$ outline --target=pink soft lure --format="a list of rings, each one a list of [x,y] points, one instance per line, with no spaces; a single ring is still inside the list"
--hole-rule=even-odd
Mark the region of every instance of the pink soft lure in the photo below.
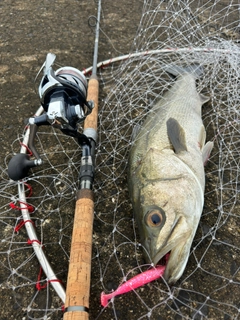
[[[130,291],[146,284],[159,278],[163,275],[166,266],[159,265],[154,268],[150,269],[135,276],[131,279],[127,281],[120,286],[113,292],[109,294],[105,294],[103,291],[101,294],[101,305],[104,307],[108,306],[107,305],[109,300],[118,295],[126,293]]]

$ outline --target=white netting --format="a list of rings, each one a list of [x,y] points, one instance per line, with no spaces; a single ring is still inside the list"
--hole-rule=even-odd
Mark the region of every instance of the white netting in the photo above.
[[[131,54],[123,62],[113,62],[99,70],[101,89],[99,121],[99,139],[96,151],[96,171],[94,187],[95,197],[95,213],[93,242],[92,278],[90,304],[90,319],[238,319],[240,311],[239,297],[240,293],[239,254],[240,248],[239,225],[239,151],[240,145],[239,120],[239,67],[240,51],[238,42],[239,36],[239,1],[144,1],[142,16],[134,42],[132,52],[145,52],[137,55]],[[183,276],[174,286],[170,287],[161,279],[127,294],[115,298],[105,310],[100,305],[100,292],[115,290],[125,277],[129,278],[146,268],[128,194],[126,171],[134,126],[140,125],[153,104],[175,81],[164,75],[163,66],[171,63],[182,66],[197,63],[203,65],[204,73],[197,83],[198,90],[211,97],[209,102],[203,106],[203,117],[208,139],[214,141],[214,148],[206,168],[206,187],[204,211],[192,247],[190,258]],[[31,186],[33,193],[26,201],[36,209],[30,215],[49,261],[58,278],[66,283],[77,179],[80,163],[81,151],[74,140],[56,131],[42,127],[39,131],[36,145],[45,164],[33,171],[26,180],[26,190]],[[16,309],[24,310],[25,317],[31,319],[60,319],[62,302],[47,281],[45,273],[38,282],[39,264],[30,244],[24,227],[15,233],[15,228],[21,221],[21,210],[11,209],[10,202],[19,207],[17,183],[9,181],[5,168],[1,169],[0,223],[1,240],[0,245],[0,276],[2,297],[11,298]],[[12,144],[12,152],[19,152],[19,143],[24,136],[19,136]],[[36,290],[36,284],[46,288]],[[12,155],[5,159],[6,166]]]

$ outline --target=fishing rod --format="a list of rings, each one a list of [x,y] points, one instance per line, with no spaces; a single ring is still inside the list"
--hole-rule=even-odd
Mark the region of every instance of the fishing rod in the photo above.
[[[91,269],[92,247],[92,236],[94,212],[94,200],[92,187],[94,175],[94,159],[95,147],[97,139],[98,96],[99,94],[99,83],[97,75],[97,69],[98,47],[101,6],[101,0],[98,0],[98,11],[96,25],[95,41],[92,73],[88,85],[88,91],[87,100],[94,102],[94,107],[90,115],[88,115],[84,122],[84,129],[83,134],[90,140],[90,144],[84,143],[82,149],[82,154],[79,181],[79,188],[77,195],[71,246],[70,258],[67,283],[65,306],[64,320],[82,319],[86,320],[89,319],[89,307],[90,285]]]
[[[75,319],[88,319],[91,265],[92,237],[94,206],[92,186],[94,175],[94,157],[97,133],[98,99],[99,85],[97,74],[97,67],[99,28],[101,5],[102,1],[98,0],[98,14],[96,22],[96,29],[92,75],[88,83],[83,73],[74,67],[62,67],[54,72],[53,67],[56,56],[49,52],[41,69],[44,74],[39,86],[39,97],[42,105],[34,116],[28,119],[26,139],[22,145],[20,152],[11,159],[8,165],[8,173],[11,180],[18,181],[19,191],[19,200],[22,207],[23,220],[36,255],[48,279],[62,300],[65,304],[64,320]],[[29,169],[42,165],[43,161],[34,144],[37,131],[41,125],[48,125],[59,129],[65,134],[74,137],[82,148],[81,164],[79,178],[79,189],[77,193],[77,198],[74,221],[66,295],[61,284],[52,270],[42,249],[42,244],[38,240],[32,224],[26,204],[26,200],[24,188],[24,180],[28,174]],[[85,120],[83,135],[78,130],[78,124]]]

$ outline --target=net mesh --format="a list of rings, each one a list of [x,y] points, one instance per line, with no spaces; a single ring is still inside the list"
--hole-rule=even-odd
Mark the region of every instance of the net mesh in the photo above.
[[[96,152],[96,169],[94,186],[95,206],[90,307],[90,319],[238,319],[240,311],[239,296],[240,292],[239,253],[240,248],[239,225],[239,149],[240,145],[239,120],[239,5],[238,1],[147,1],[143,2],[142,15],[132,48],[132,52],[121,61],[113,60],[103,64],[99,71],[100,87],[99,137]],[[214,148],[205,170],[206,176],[205,205],[186,269],[180,280],[172,287],[161,279],[112,300],[107,308],[102,308],[100,304],[100,293],[113,291],[121,283],[149,267],[144,261],[137,227],[133,216],[127,188],[127,176],[128,154],[134,138],[134,130],[139,127],[155,102],[170,88],[174,81],[164,72],[164,66],[171,64],[182,66],[198,63],[204,67],[204,73],[197,82],[198,90],[211,98],[203,107],[203,118],[208,140],[214,141]],[[66,284],[77,182],[80,165],[81,151],[75,140],[49,128],[42,127],[37,134],[36,147],[44,162],[42,166],[33,170],[25,181],[28,210],[39,240],[58,279]],[[17,183],[9,180],[6,170],[7,165],[13,154],[19,152],[19,144],[24,138],[24,131],[12,144],[12,152],[5,160],[5,166],[1,167],[0,222],[1,241],[0,246],[0,288],[2,296],[17,310],[21,311],[21,319],[60,319],[62,315],[62,302],[41,270],[22,222]]]

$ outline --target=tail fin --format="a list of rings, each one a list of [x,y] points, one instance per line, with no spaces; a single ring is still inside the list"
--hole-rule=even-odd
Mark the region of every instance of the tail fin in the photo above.
[[[192,74],[196,79],[200,77],[204,72],[204,70],[202,66],[198,64],[193,64],[185,67],[174,65],[167,65],[163,66],[163,70],[175,77],[188,73]]]

